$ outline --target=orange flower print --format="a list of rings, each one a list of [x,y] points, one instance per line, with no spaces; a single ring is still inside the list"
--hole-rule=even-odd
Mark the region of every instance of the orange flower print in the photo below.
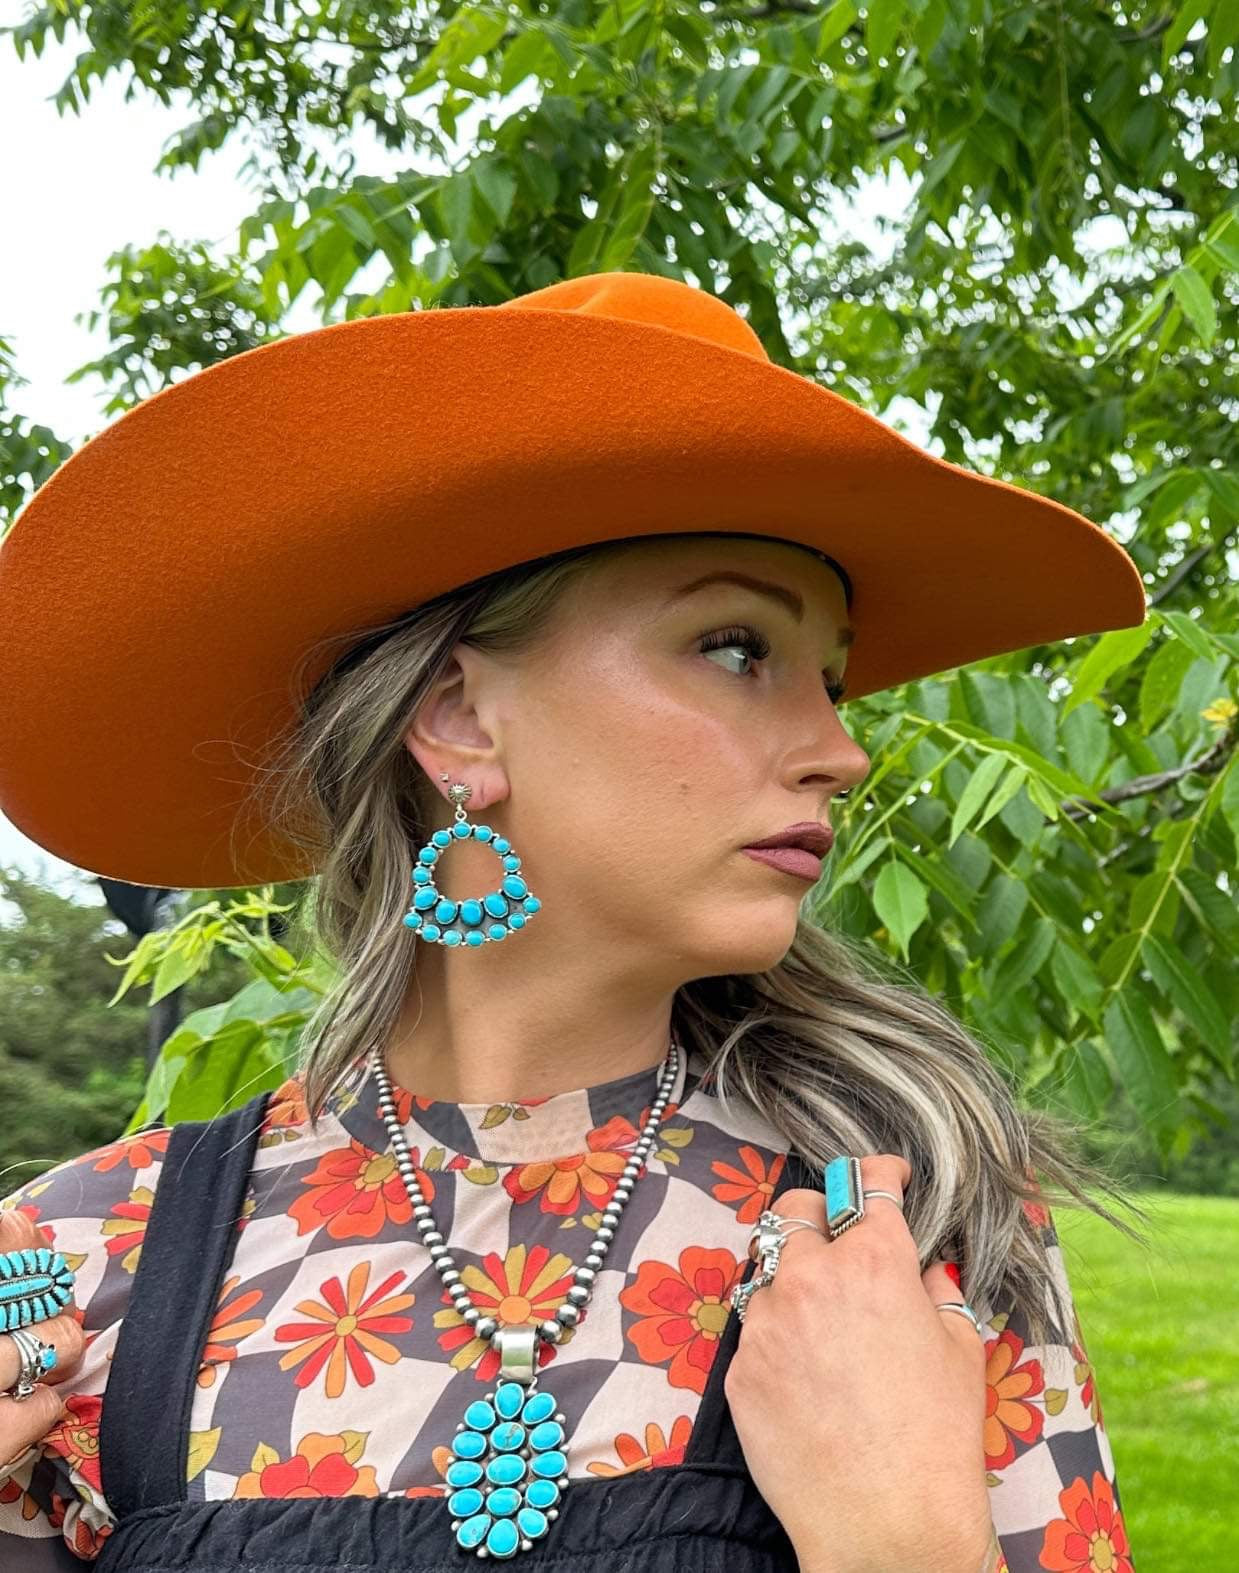
[[[121,1138],[102,1149],[97,1161],[91,1166],[95,1172],[107,1172],[123,1163],[127,1163],[129,1168],[136,1171],[150,1166],[158,1155],[164,1154],[171,1134],[170,1130],[164,1129]],[[92,1155],[87,1152],[78,1162]]]
[[[393,1100],[397,1118],[402,1126],[406,1125],[412,1117],[413,1109],[425,1110],[436,1100],[418,1095],[392,1084]],[[383,1119],[381,1107],[376,1100],[373,1111],[377,1119]]]
[[[1094,1470],[1091,1491],[1082,1477],[1077,1477],[1058,1497],[1064,1516],[1049,1523],[1038,1559],[1040,1566],[1054,1573],[1133,1573],[1129,1543],[1121,1512],[1115,1504],[1112,1486],[1102,1473]]]
[[[353,1496],[377,1497],[379,1490],[374,1466],[356,1467],[369,1436],[368,1432],[345,1431],[333,1435],[311,1432],[302,1437],[293,1456],[282,1461],[275,1449],[261,1442],[253,1454],[250,1471],[240,1476],[232,1498],[315,1498]]]
[[[640,1318],[626,1334],[645,1363],[660,1364],[669,1359],[668,1379],[672,1386],[689,1388],[702,1395],[730,1309],[729,1296],[749,1264],[726,1249],[689,1246],[680,1253],[678,1270],[658,1260],[642,1261],[635,1282],[623,1288],[618,1299],[625,1308],[638,1313]]]
[[[392,1152],[377,1155],[353,1138],[346,1148],[335,1149],[323,1155],[313,1172],[301,1179],[309,1189],[293,1202],[287,1212],[297,1223],[299,1235],[324,1226],[329,1237],[338,1240],[375,1237],[387,1222],[405,1226],[412,1217],[411,1204]],[[411,1152],[417,1179],[428,1203],[433,1203],[436,1188],[428,1173],[419,1167],[417,1148]]]
[[[528,1248],[522,1244],[511,1248],[502,1259],[496,1252],[486,1254],[480,1267],[469,1263],[461,1269],[461,1280],[471,1292],[471,1301],[485,1315],[493,1316],[501,1327],[553,1319],[574,1281],[575,1264],[563,1253],[552,1254],[544,1244]],[[472,1326],[453,1307],[435,1312],[434,1325],[445,1330],[438,1341],[444,1352],[452,1351],[451,1366],[462,1371],[477,1362],[476,1378],[487,1383],[496,1376],[500,1363],[499,1352],[491,1341],[475,1337]],[[538,1367],[553,1359],[557,1347],[538,1340]],[[570,1341],[573,1333],[568,1330],[562,1343]],[[583,1310],[578,1325],[583,1323],[588,1313]],[[451,1300],[445,1289],[443,1299]]]
[[[621,1462],[619,1466],[600,1460],[589,1462],[586,1467],[590,1474],[609,1477],[662,1466],[681,1464],[693,1424],[691,1417],[682,1414],[673,1423],[670,1439],[666,1438],[661,1427],[656,1422],[647,1422],[644,1431],[644,1446],[631,1433],[621,1432],[614,1439],[614,1449]]]
[[[772,1195],[786,1161],[786,1154],[776,1154],[767,1169],[758,1151],[748,1143],[738,1147],[738,1155],[744,1167],[743,1171],[719,1160],[711,1164],[712,1172],[721,1176],[724,1183],[714,1185],[710,1192],[718,1201],[729,1204],[738,1200],[741,1204],[736,1212],[737,1222],[754,1223],[761,1212],[769,1207]]]
[[[262,1127],[262,1131],[308,1123],[308,1110],[305,1102],[303,1083],[299,1076],[291,1076],[270,1095]]]
[[[626,1118],[616,1115],[603,1126],[588,1131],[586,1152],[513,1166],[503,1181],[504,1188],[516,1203],[525,1203],[541,1193],[540,1210],[544,1213],[565,1215],[575,1213],[582,1202],[594,1209],[606,1206],[640,1133]]]
[[[1085,1349],[1078,1311],[1074,1311],[1073,1320],[1073,1338],[1070,1347],[1074,1362],[1074,1377],[1080,1388],[1080,1400],[1089,1411],[1092,1420],[1097,1427],[1104,1429],[1101,1401],[1095,1384],[1093,1367]]]
[[[101,1516],[101,1510],[94,1505],[75,1499],[67,1500],[53,1489],[47,1517],[51,1527],[61,1530],[64,1541],[77,1557],[86,1560],[97,1559],[104,1542],[112,1531],[112,1525]],[[65,1527],[67,1515],[71,1515],[71,1522],[66,1532]]]
[[[401,1358],[399,1349],[378,1334],[408,1333],[413,1324],[412,1318],[398,1314],[414,1303],[414,1293],[389,1294],[406,1277],[402,1271],[391,1274],[366,1297],[371,1264],[362,1260],[350,1270],[346,1291],[336,1276],[319,1285],[323,1303],[308,1299],[297,1303],[296,1309],[312,1321],[283,1324],[275,1330],[275,1341],[297,1345],[280,1358],[279,1367],[285,1371],[302,1364],[294,1380],[299,1389],[308,1387],[326,1366],[325,1394],[333,1399],[343,1395],[349,1371],[361,1387],[372,1385],[375,1376],[369,1355],[391,1365]]]
[[[97,1395],[71,1394],[67,1400],[67,1414],[46,1436],[42,1444],[45,1451],[60,1456],[96,1490],[101,1492],[102,1488],[99,1455],[99,1427],[103,1400]]]
[[[1022,1339],[1008,1327],[997,1338],[986,1342],[987,1408],[983,1434],[987,1469],[998,1470],[1012,1463],[1016,1455],[1012,1439],[1031,1444],[1041,1436],[1044,1418],[1041,1407],[1025,1401],[1045,1390],[1041,1362],[1035,1358],[1019,1363],[1025,1347]]]
[[[101,1222],[101,1232],[108,1237],[105,1250],[111,1257],[123,1252],[122,1267],[131,1274],[135,1273],[155,1193],[148,1187],[140,1186],[132,1190],[127,1201],[114,1204],[110,1210],[114,1216]]]
[[[232,1298],[241,1280],[239,1274],[228,1278],[223,1285],[218,1299],[216,1311],[209,1326],[200,1366],[196,1380],[199,1387],[208,1388],[215,1383],[218,1367],[235,1359],[237,1351],[234,1345],[264,1325],[265,1317],[246,1317],[262,1299],[262,1291],[254,1288]]]
[[[20,1501],[20,1511],[22,1519],[28,1522],[38,1517],[41,1510],[38,1502],[30,1492],[20,1484],[15,1474],[0,1483],[0,1506],[7,1506]]]

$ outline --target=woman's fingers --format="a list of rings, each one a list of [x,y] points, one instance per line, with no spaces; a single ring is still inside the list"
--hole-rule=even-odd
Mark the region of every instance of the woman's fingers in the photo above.
[[[77,1364],[84,1350],[85,1338],[81,1327],[73,1315],[64,1313],[59,1316],[29,1325],[25,1330],[33,1336],[54,1347],[57,1358],[55,1367],[39,1382],[54,1384],[63,1380]],[[16,1383],[20,1370],[20,1356],[16,1340],[8,1333],[0,1334],[0,1393],[5,1392]]]
[[[57,1390],[38,1383],[29,1397],[20,1401],[10,1397],[0,1397],[0,1483],[4,1480],[7,1466],[19,1461],[27,1450],[47,1434],[66,1414],[65,1404]]]
[[[937,1313],[945,1331],[956,1340],[960,1347],[978,1353],[969,1353],[968,1358],[974,1358],[984,1369],[985,1363],[985,1341],[969,1318],[953,1311]],[[922,1274],[922,1281],[929,1299],[935,1307],[949,1303],[967,1303],[961,1291],[949,1275],[945,1262],[939,1261],[930,1265]]]

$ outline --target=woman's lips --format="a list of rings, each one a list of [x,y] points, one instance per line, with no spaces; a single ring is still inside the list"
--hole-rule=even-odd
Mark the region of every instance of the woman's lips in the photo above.
[[[752,858],[765,862],[778,869],[811,881],[817,881],[822,875],[823,861],[820,857],[802,848],[793,847],[771,848],[755,848],[747,847],[742,849]]]

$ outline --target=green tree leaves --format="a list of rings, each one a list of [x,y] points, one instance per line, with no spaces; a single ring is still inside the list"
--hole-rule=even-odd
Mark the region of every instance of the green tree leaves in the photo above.
[[[276,336],[293,301],[313,300],[325,322],[388,312],[492,303],[589,271],[628,267],[690,280],[744,313],[773,360],[893,418],[912,408],[942,455],[1060,499],[1113,532],[1138,564],[1151,607],[1144,625],[1015,653],[847,705],[843,718],[873,759],[868,778],[834,814],[839,836],[811,909],[896,956],[939,993],[1018,1073],[1028,1094],[1095,1121],[1125,1095],[1164,1155],[1188,1143],[1219,1079],[1233,1076],[1239,1001],[1239,845],[1236,387],[1239,383],[1239,10],[1232,0],[1176,0],[1139,14],[1121,3],[991,6],[968,0],[830,0],[811,7],[455,3],[288,8],[269,0],[237,9],[193,1],[175,11],[55,0],[7,32],[19,54],[76,28],[84,47],[60,98],[86,118],[93,84],[116,70],[187,115],[160,164],[193,166],[231,138],[246,139],[263,190],[230,255],[164,236],[115,254],[102,288],[112,347],[77,375],[99,377],[117,411],[183,373]],[[0,413],[0,526],[68,454],[49,432]],[[216,910],[135,969],[157,991],[211,961]],[[402,156],[397,174],[358,169],[351,134],[361,125]],[[291,959],[258,948],[251,965],[275,989]],[[202,1055],[177,1045],[171,1089]],[[951,616],[951,586],[925,586]]]

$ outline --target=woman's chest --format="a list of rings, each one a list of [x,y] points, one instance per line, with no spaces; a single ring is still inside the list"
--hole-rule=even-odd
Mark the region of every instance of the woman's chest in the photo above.
[[[188,1493],[191,1500],[385,1494],[446,1495],[454,1440],[468,1407],[496,1389],[499,1352],[458,1311],[413,1224],[411,1203],[393,1161],[337,1128],[315,1138],[303,1127],[272,1124],[259,1141],[242,1223],[213,1311],[191,1402]],[[687,1104],[665,1125],[627,1202],[578,1324],[541,1353],[538,1384],[564,1416],[566,1476],[593,1480],[682,1462],[727,1321],[731,1291],[746,1270],[749,1228],[777,1185],[786,1160],[761,1128],[736,1131],[699,1116]],[[424,1143],[412,1148],[419,1182],[473,1305],[503,1328],[554,1319],[588,1250],[637,1133],[611,1123],[590,1133],[587,1150],[558,1158],[499,1164]]]

